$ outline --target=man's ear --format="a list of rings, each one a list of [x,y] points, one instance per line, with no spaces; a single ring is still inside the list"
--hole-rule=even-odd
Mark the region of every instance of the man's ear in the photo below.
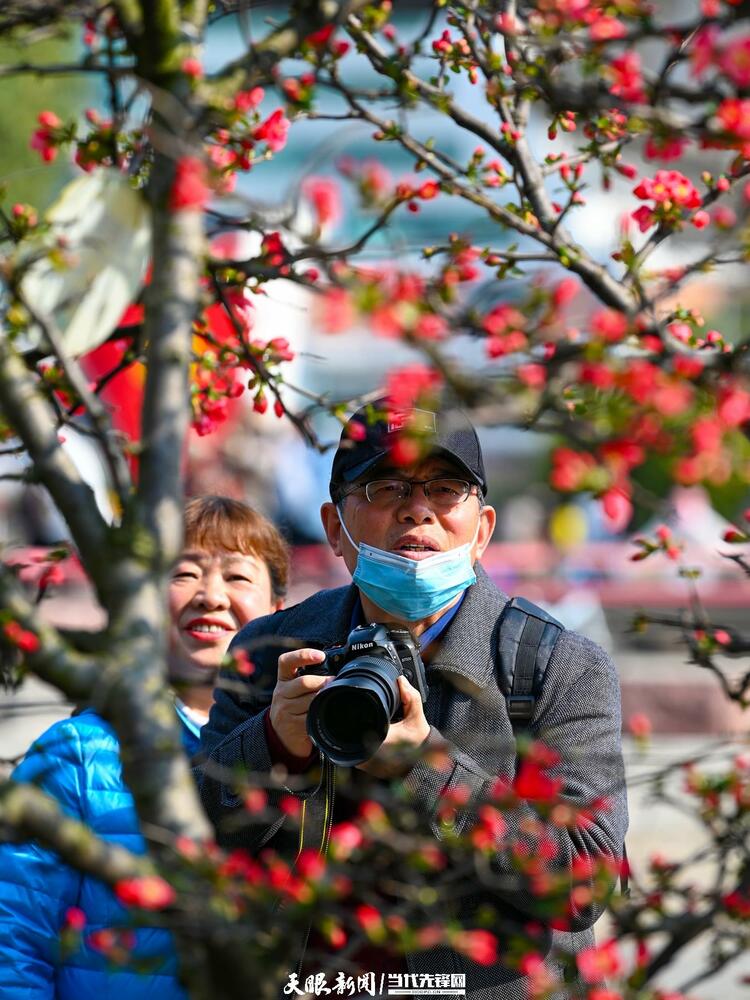
[[[342,534],[340,517],[336,505],[331,502],[325,502],[321,507],[321,519],[328,542],[334,554],[340,558],[342,555],[341,538]]]
[[[475,549],[474,560],[480,559],[491,539],[494,532],[497,517],[495,509],[489,505],[485,505],[480,510],[480,524]]]

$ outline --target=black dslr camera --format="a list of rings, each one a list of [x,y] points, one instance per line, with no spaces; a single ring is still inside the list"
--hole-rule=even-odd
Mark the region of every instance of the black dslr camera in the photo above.
[[[397,679],[402,673],[419,692],[424,704],[428,695],[425,671],[418,649],[409,631],[397,625],[373,623],[356,627],[350,632],[346,644],[326,650],[326,660],[321,664],[302,669],[299,674],[335,675],[336,679],[320,691],[312,700],[307,717],[307,731],[312,743],[336,765],[353,766],[370,759],[386,737],[390,723],[399,720],[403,714]]]

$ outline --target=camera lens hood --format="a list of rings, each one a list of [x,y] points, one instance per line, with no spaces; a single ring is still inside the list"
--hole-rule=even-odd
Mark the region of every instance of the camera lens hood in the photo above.
[[[334,680],[319,692],[311,702],[307,717],[307,732],[314,745],[335,764],[342,766],[354,766],[367,760],[374,754],[386,737],[390,723],[401,704],[397,680],[401,670],[388,659],[365,655],[354,659],[345,665]]]

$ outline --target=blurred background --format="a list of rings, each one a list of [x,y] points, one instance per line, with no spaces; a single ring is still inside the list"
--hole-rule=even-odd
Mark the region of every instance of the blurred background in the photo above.
[[[627,847],[636,867],[657,849],[684,856],[700,846],[701,830],[675,811],[653,805],[645,778],[666,763],[746,740],[749,720],[725,697],[715,676],[688,662],[679,630],[651,626],[644,633],[633,626],[641,612],[673,618],[691,605],[696,585],[709,620],[728,630],[747,621],[750,581],[723,554],[722,534],[750,503],[746,490],[733,481],[716,488],[670,488],[665,471],[652,462],[638,479],[648,502],[638,502],[632,523],[615,533],[595,500],[563,498],[546,485],[553,440],[532,433],[493,427],[479,427],[491,489],[488,500],[498,509],[498,528],[483,563],[494,582],[509,595],[522,595],[547,607],[564,624],[591,637],[611,652],[620,673],[626,733],[631,717],[646,714],[652,734],[647,744],[626,737],[632,815]],[[326,415],[314,418],[321,449],[308,448],[288,422],[255,413],[246,393],[217,432],[202,439],[191,431],[187,460],[189,494],[218,493],[243,498],[274,519],[293,545],[292,604],[319,589],[348,583],[346,571],[324,546],[318,511],[327,496],[328,470],[341,425]],[[242,178],[236,196],[238,206],[260,205],[298,221],[313,217],[302,190],[307,177],[328,177],[341,184],[343,211],[323,237],[338,246],[354,241],[371,223],[337,168],[343,158],[357,177],[364,171],[387,171],[391,177],[411,176],[410,166],[393,144],[373,144],[366,126],[311,120],[293,124],[285,151]],[[278,281],[257,297],[254,335],[264,340],[284,335],[297,355],[287,375],[291,408],[305,405],[294,386],[340,399],[369,392],[381,385],[388,370],[418,357],[403,345],[357,328],[332,336],[317,328],[313,296]],[[38,111],[48,107],[66,120],[80,115],[101,96],[89,82],[0,78],[0,132],[4,137],[2,177],[8,202],[32,202],[41,212],[75,172],[71,164],[42,165],[27,145]],[[466,233],[474,244],[501,247],[506,238],[464,204],[442,197],[421,206],[420,214],[398,213],[368,251],[368,261],[421,268],[418,251],[453,232]],[[40,552],[67,537],[65,527],[40,487],[26,487],[0,481],[0,534],[7,557],[26,566],[23,573],[33,580]],[[71,712],[56,692],[29,678],[17,691],[0,692],[0,755],[6,768],[51,722]],[[731,340],[749,323],[750,299],[745,275],[730,268],[701,278],[680,297]],[[636,207],[631,183],[619,177],[607,193],[592,185],[587,205],[571,219],[574,236],[606,262],[618,237],[620,220]],[[50,621],[94,629],[103,621],[82,573],[67,561],[64,581],[42,605]],[[250,14],[215,25],[204,61],[208,72],[239,53],[277,12],[273,4],[261,3]],[[665,522],[685,548],[678,562],[660,556],[632,563],[632,537],[651,533]],[[472,137],[450,132],[440,116],[418,113],[409,123],[419,135],[436,135],[443,148],[460,159],[471,156]],[[88,440],[70,433],[66,447],[108,509],[107,482],[100,459]],[[133,370],[109,387],[109,400],[124,431],[134,428],[141,377]],[[25,46],[23,59],[62,58],[77,51],[77,41]],[[398,32],[409,38],[423,25],[419,3],[399,3]],[[737,966],[694,996],[740,996]],[[481,375],[486,365],[478,343],[457,341],[451,349]],[[499,288],[485,285],[479,292],[484,309],[514,293],[507,281]],[[580,294],[568,318],[583,325],[592,305]],[[111,366],[107,344],[92,364],[92,375]],[[19,471],[22,458],[0,457],[0,473]],[[680,3],[661,3],[665,19],[679,13]],[[335,100],[320,99],[319,112],[336,114]],[[702,574],[694,584],[679,571],[699,566]],[[476,101],[468,83],[458,83],[463,101]],[[270,112],[283,101],[269,92],[264,105]],[[538,149],[543,154],[547,125],[539,122]],[[284,67],[291,78],[305,71],[305,63]],[[680,247],[658,265],[680,263]],[[0,62],[10,62],[19,54],[5,47]],[[357,74],[357,56],[352,54],[350,70]],[[711,156],[702,152],[700,169]]]

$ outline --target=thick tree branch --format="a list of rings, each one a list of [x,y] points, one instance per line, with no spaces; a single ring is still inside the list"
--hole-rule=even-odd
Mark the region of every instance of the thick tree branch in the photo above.
[[[125,506],[131,485],[128,466],[121,448],[114,435],[110,413],[96,394],[89,389],[88,381],[76,360],[68,356],[63,341],[62,335],[51,317],[42,315],[24,296],[20,298],[35,323],[39,326],[70,386],[82,404],[92,424],[94,433],[102,448],[121,508]]]
[[[0,406],[28,452],[40,480],[47,488],[70,528],[71,534],[103,604],[108,593],[111,562],[107,545],[107,525],[98,509],[92,490],[84,481],[60,444],[51,407],[38,391],[33,378],[7,336],[0,339]]]
[[[71,701],[80,702],[88,698],[101,673],[101,663],[100,658],[76,652],[65,643],[57,629],[43,621],[36,606],[30,601],[16,575],[8,566],[0,564],[0,605],[21,627],[37,636],[40,645],[36,651],[25,653],[25,662],[37,676],[53,685],[65,694]]]

